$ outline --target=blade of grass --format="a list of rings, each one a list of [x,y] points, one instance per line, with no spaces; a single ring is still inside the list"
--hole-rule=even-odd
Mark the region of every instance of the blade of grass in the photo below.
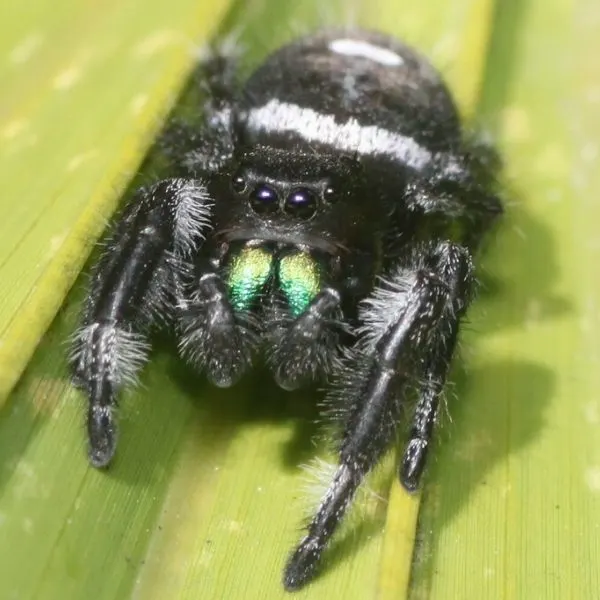
[[[451,432],[433,470],[421,517],[422,542],[415,569],[412,599],[512,598],[551,599],[598,597],[600,546],[600,470],[598,338],[600,331],[597,307],[600,291],[593,268],[600,248],[597,231],[600,209],[596,198],[599,181],[598,159],[600,78],[594,47],[598,50],[597,28],[600,11],[596,3],[585,0],[579,2],[531,0],[499,4],[498,22],[482,110],[488,114],[499,113],[498,130],[513,198],[504,227],[500,230],[486,262],[487,272],[495,278],[471,319],[477,331],[463,337],[469,349],[464,376],[458,377]]]

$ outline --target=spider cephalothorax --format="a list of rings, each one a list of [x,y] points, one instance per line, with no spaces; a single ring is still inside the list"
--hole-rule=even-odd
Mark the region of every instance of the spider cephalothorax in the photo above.
[[[88,427],[91,464],[102,468],[112,460],[116,446],[114,412],[120,387],[133,380],[148,356],[150,330],[157,321],[169,323],[178,337],[181,354],[218,386],[232,386],[262,353],[280,386],[289,390],[318,378],[330,381],[326,399],[339,422],[339,467],[304,537],[286,566],[284,582],[288,589],[298,588],[310,579],[325,547],[362,480],[393,442],[404,404],[415,396],[416,406],[399,471],[400,482],[410,491],[418,487],[461,319],[471,299],[473,284],[472,254],[502,206],[492,190],[493,174],[479,149],[464,141],[454,104],[436,71],[418,54],[394,39],[370,31],[325,31],[291,43],[273,54],[238,89],[231,59],[216,52],[198,70],[207,94],[203,129],[172,124],[161,139],[176,176],[142,189],[124,208],[107,235],[106,248],[96,266],[82,326],[75,336],[72,358],[76,379],[89,397]]]

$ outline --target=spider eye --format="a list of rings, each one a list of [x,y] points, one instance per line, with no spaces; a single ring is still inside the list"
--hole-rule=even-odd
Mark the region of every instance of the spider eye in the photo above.
[[[323,193],[323,199],[328,203],[332,203],[336,201],[338,197],[338,191],[333,185],[329,184],[324,188]]]
[[[240,194],[244,192],[246,188],[246,180],[241,174],[237,174],[232,177],[231,184],[232,188],[236,193]]]
[[[286,201],[285,206],[285,212],[291,215],[304,219],[308,219],[315,215],[317,208],[317,200],[315,194],[307,189],[301,188],[291,192]]]
[[[264,184],[256,187],[251,193],[249,199],[251,208],[258,214],[273,214],[279,209],[277,192],[272,188]]]

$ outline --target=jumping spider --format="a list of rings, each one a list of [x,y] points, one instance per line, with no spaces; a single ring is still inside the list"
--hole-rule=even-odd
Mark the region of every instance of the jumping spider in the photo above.
[[[292,42],[268,57],[239,89],[232,57],[217,52],[199,66],[206,92],[203,129],[172,124],[162,142],[173,162],[173,177],[139,190],[114,222],[94,272],[82,325],[75,336],[72,358],[76,381],[88,395],[89,460],[96,467],[108,466],[116,451],[115,409],[120,388],[133,381],[148,357],[150,326],[166,319],[178,337],[180,354],[219,387],[232,386],[262,353],[279,387],[289,390],[321,377],[327,380],[326,402],[339,425],[339,466],[304,537],[287,562],[283,583],[288,590],[300,588],[312,578],[321,556],[361,482],[394,441],[403,406],[413,396],[417,401],[399,471],[400,482],[409,492],[416,489],[422,475],[441,394],[455,348],[460,322],[471,300],[474,280],[472,258],[484,233],[502,210],[494,189],[493,165],[463,135],[456,108],[440,76],[425,59],[395,39],[372,31],[324,31]]]

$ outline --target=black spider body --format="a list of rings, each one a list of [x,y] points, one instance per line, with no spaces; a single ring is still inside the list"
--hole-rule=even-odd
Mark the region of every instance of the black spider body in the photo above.
[[[132,380],[148,356],[150,327],[159,320],[168,322],[177,333],[181,354],[219,386],[231,386],[262,354],[281,387],[290,389],[322,377],[328,381],[326,400],[339,427],[339,467],[306,535],[288,562],[283,583],[291,590],[309,581],[325,547],[361,481],[392,443],[405,402],[417,399],[398,476],[408,490],[416,489],[422,473],[438,407],[463,314],[471,300],[473,284],[472,256],[482,235],[502,209],[493,189],[492,163],[465,140],[452,99],[436,71],[418,54],[393,38],[365,31],[326,31],[292,42],[269,57],[238,90],[231,58],[217,52],[199,67],[200,81],[207,93],[203,130],[172,123],[161,140],[162,147],[171,160],[175,177],[141,190],[125,207],[107,236],[107,248],[96,267],[82,327],[76,334],[72,359],[77,380],[89,397],[90,461],[96,466],[107,466],[115,452],[114,411],[120,386]]]

